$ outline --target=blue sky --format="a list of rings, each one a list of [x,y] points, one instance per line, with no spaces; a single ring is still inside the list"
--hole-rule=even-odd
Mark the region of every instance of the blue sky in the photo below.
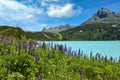
[[[46,28],[53,27],[59,25],[69,24],[75,26],[79,25],[85,21],[89,18],[100,8],[104,7],[116,12],[120,12],[120,0],[0,0],[0,25],[6,25],[18,27],[18,26],[22,28],[23,30],[30,31],[41,31],[45,26]]]

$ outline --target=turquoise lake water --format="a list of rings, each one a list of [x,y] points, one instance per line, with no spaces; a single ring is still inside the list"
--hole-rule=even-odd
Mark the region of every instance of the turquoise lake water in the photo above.
[[[88,56],[92,50],[93,55],[95,55],[97,53],[101,53],[101,55],[105,56],[106,54],[109,58],[111,56],[119,58],[117,57],[120,57],[120,41],[53,41],[54,44],[60,44],[68,46],[66,47],[71,47],[73,51],[74,50],[75,51],[79,49],[80,47],[81,51],[84,51],[82,52],[87,54]],[[46,43],[51,43],[51,41],[47,41]]]

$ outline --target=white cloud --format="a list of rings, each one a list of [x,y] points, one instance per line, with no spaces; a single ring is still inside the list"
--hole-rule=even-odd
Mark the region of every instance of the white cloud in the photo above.
[[[28,20],[35,17],[33,16],[36,14],[41,14],[42,12],[42,10],[38,8],[34,8],[31,6],[27,6],[23,4],[18,2],[15,0],[0,0],[0,18],[6,18],[8,20],[18,20],[16,21],[23,20]]]
[[[57,5],[50,5],[50,7],[49,7],[47,12],[48,16],[53,17],[61,18],[62,17],[70,17],[76,14],[78,14],[78,11],[81,12],[80,8],[74,10],[73,7],[75,5],[68,3],[63,6]]]

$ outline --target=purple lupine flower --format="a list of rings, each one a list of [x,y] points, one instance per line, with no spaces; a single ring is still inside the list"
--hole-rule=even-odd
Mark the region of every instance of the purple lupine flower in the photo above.
[[[2,42],[5,38],[5,36],[3,34],[1,37]]]
[[[78,56],[80,56],[80,50],[81,52],[80,47],[78,51]]]
[[[36,56],[35,60],[37,64],[39,62],[40,58],[39,56]]]
[[[29,52],[28,52],[31,56],[34,52],[33,45],[33,41],[31,40],[30,39],[29,46]]]
[[[113,61],[113,57],[111,55],[110,60]]]
[[[33,42],[34,41],[30,40],[29,45],[29,49],[32,49],[33,47]]]
[[[65,44],[65,50],[63,51],[67,52],[67,46]]]
[[[63,52],[63,45],[59,45],[58,48],[58,50]]]
[[[101,55],[102,54],[98,53],[98,59],[100,59]]]
[[[81,58],[83,55],[83,50],[81,53]]]
[[[98,52],[95,56],[95,60],[99,59],[98,58]]]
[[[67,53],[69,55],[71,55],[72,51],[71,53],[71,47],[69,47]]]
[[[84,72],[82,67],[80,70],[80,78],[83,78],[83,74]]]

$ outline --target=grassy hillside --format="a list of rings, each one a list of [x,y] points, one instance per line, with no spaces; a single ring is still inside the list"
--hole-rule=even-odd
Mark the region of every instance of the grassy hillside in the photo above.
[[[26,32],[27,35],[31,38],[35,40],[46,40],[44,41],[48,40],[50,41],[53,40],[62,40],[62,38],[61,34],[57,33],[45,32]]]
[[[14,28],[16,27],[6,26],[0,26],[0,35],[11,36],[13,36],[19,39],[22,39],[24,36],[24,38],[28,38],[28,36],[26,34],[21,28],[18,27]]]
[[[120,40],[120,25],[118,24],[114,24],[106,23],[108,24],[104,23],[96,23],[94,24],[88,24],[81,26],[79,26],[75,28],[71,29],[61,32],[62,36],[63,36],[63,40]]]

